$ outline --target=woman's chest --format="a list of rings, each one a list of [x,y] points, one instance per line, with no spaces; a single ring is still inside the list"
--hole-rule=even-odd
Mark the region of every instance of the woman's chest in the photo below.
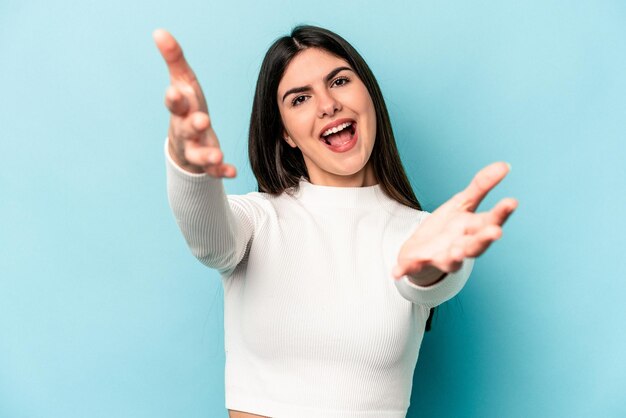
[[[269,229],[266,235],[256,236],[248,257],[245,281],[239,289],[241,337],[261,355],[285,359],[291,356],[310,356],[330,361],[348,358],[381,365],[381,346],[387,347],[384,357],[385,361],[394,362],[407,354],[406,350],[414,345],[423,328],[421,310],[399,295],[391,275],[397,252],[408,227],[395,225],[378,216],[352,216],[334,213],[323,216],[283,219],[278,228]]]

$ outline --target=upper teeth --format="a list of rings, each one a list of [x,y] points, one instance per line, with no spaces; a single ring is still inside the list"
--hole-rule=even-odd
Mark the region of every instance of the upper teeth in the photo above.
[[[351,122],[347,122],[345,123],[344,123],[334,127],[327,130],[322,133],[322,136],[327,136],[333,133],[339,132],[347,127],[352,125],[352,123]]]

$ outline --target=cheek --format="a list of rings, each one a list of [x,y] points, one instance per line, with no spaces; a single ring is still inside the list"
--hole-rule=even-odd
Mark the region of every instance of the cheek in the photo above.
[[[369,134],[372,135],[372,139],[373,141],[376,134],[376,128],[377,124],[376,119],[376,114],[374,106],[369,94],[365,93],[365,95],[360,102],[360,107],[359,111],[362,115],[366,115],[366,126]]]
[[[364,85],[359,88],[357,93],[354,94],[352,102],[355,110],[359,113],[367,116],[370,121],[373,119],[373,123],[375,124],[375,114],[374,105],[372,99]]]
[[[368,114],[369,128],[371,132],[374,137],[376,136],[377,124],[377,119],[376,112],[374,106],[374,105],[371,99],[368,94],[367,100],[368,106],[367,112]]]
[[[312,147],[310,138],[312,130],[310,119],[303,116],[303,112],[291,112],[287,111],[286,113],[281,112],[282,123],[286,134],[290,137],[291,141],[290,145],[294,145],[304,153],[308,154],[308,150]]]
[[[368,93],[365,101],[367,109],[368,114],[373,118],[375,124],[376,117],[375,112],[375,108],[372,100]]]
[[[375,138],[377,130],[377,125],[376,114],[372,107],[372,109],[370,119],[370,128]]]

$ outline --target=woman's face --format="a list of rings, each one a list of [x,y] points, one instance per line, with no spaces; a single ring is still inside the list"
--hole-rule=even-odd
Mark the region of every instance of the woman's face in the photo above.
[[[374,106],[366,87],[346,61],[321,49],[315,48],[308,48],[296,55],[287,67],[278,87],[278,105],[284,127],[284,138],[290,146],[299,148],[303,155],[311,183],[319,185],[352,187],[369,186],[377,183],[369,160],[373,148],[376,135],[376,118]]]

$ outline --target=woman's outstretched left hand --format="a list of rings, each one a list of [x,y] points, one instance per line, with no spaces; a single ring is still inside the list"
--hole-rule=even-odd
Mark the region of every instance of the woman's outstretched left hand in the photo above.
[[[487,166],[479,171],[466,189],[458,193],[432,213],[403,245],[399,253],[397,263],[392,273],[396,280],[406,274],[419,279],[419,284],[432,284],[445,274],[459,270],[465,257],[476,257],[484,253],[491,244],[502,236],[502,225],[516,208],[518,204],[517,200],[510,198],[503,199],[487,212],[475,212],[480,203],[485,197],[509,172],[509,165],[500,161]]]

